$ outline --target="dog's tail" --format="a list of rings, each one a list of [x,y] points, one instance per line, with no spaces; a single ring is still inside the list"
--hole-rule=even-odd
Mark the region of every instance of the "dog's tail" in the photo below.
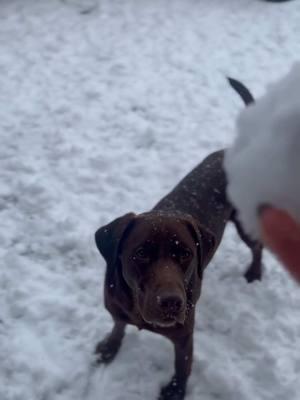
[[[248,88],[239,81],[229,77],[227,78],[230,85],[240,96],[244,102],[246,106],[247,106],[255,102],[255,100]]]

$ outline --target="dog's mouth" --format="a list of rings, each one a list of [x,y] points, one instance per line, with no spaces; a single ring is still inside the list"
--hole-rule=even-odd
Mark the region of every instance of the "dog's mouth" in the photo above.
[[[179,323],[175,320],[169,320],[171,321],[155,322],[157,323],[153,325],[156,326],[160,328],[169,328],[173,327]]]
[[[156,322],[150,321],[144,321],[153,327],[154,328],[170,328],[175,326],[178,322],[175,320],[172,320],[168,321],[154,321]]]
[[[153,328],[170,328],[179,327],[184,325],[187,315],[187,306],[186,301],[183,295],[183,303],[178,308],[176,304],[173,308],[172,305],[167,309],[163,309],[162,305],[158,303],[160,299],[159,296],[153,296],[151,292],[150,295],[144,297],[142,296],[137,296],[137,305],[140,316],[144,321],[146,323]]]
[[[155,328],[169,328],[174,327],[177,325],[183,325],[184,323],[184,317],[174,317],[170,316],[160,320],[151,321],[144,318],[145,322]]]

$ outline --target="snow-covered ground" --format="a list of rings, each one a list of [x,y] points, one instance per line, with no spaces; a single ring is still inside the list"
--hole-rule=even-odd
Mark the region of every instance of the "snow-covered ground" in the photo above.
[[[130,328],[117,359],[107,367],[91,368],[94,345],[111,327],[110,315],[104,310],[102,297],[104,265],[96,250],[92,236],[98,227],[125,212],[147,210],[187,172],[211,151],[229,145],[234,139],[235,118],[242,106],[240,99],[227,85],[225,76],[229,75],[243,80],[256,95],[263,94],[266,84],[284,75],[300,54],[300,1],[280,4],[270,4],[256,0],[60,0],[1,0],[0,7],[0,252],[2,262],[0,273],[0,400],[155,400],[160,388],[171,376],[173,355],[171,345],[162,337]],[[299,400],[300,382],[300,291],[270,255],[265,255],[265,276],[263,282],[248,286],[241,276],[251,256],[229,225],[221,247],[206,273],[203,293],[197,308],[194,369],[188,387],[187,400]]]

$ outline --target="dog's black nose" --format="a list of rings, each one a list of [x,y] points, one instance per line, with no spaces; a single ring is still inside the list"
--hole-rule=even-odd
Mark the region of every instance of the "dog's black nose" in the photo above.
[[[182,309],[184,304],[183,299],[178,295],[170,294],[166,294],[158,297],[158,303],[161,309],[166,313],[175,314],[179,313]]]

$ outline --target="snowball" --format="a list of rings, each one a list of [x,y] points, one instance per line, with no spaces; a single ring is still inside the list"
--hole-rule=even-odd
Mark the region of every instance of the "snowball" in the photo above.
[[[238,137],[232,147],[227,150],[225,157],[225,168],[229,179],[228,192],[229,198],[239,211],[239,217],[247,230],[254,237],[259,237],[259,231],[257,210],[260,205],[267,204],[286,210],[300,222],[300,179],[299,175],[300,167],[300,63],[297,63],[286,77],[277,83],[271,86],[263,97],[242,111],[237,122]]]

